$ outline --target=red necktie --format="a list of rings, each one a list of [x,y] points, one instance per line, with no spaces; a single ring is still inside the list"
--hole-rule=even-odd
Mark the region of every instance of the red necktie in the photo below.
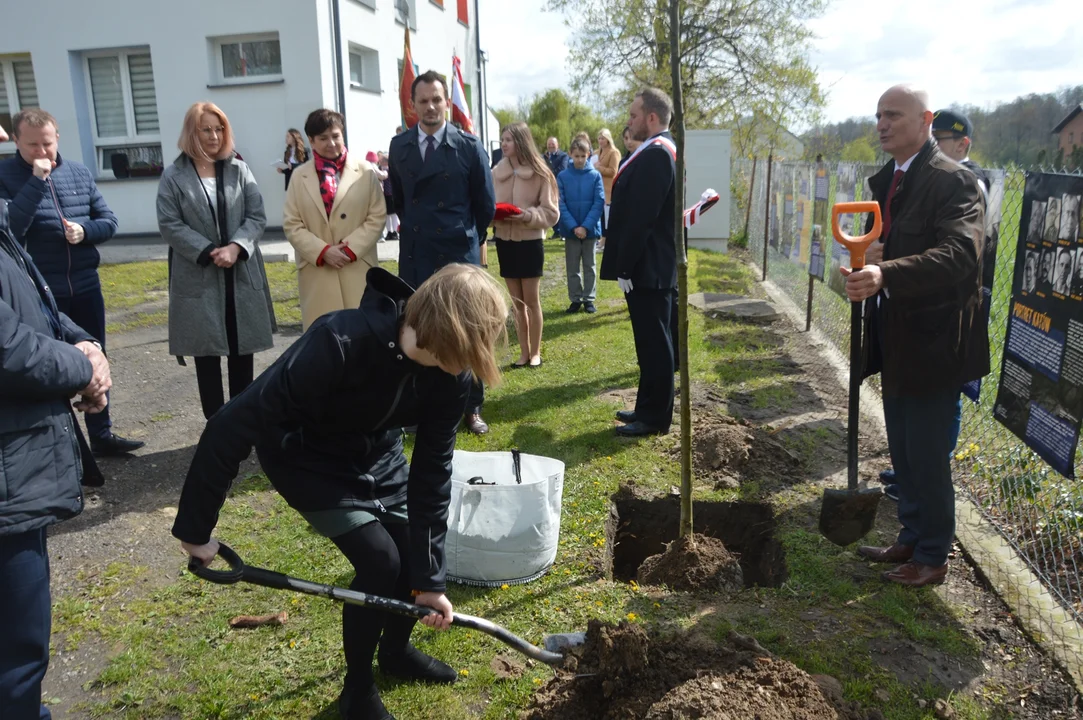
[[[881,241],[886,241],[889,233],[892,221],[891,214],[891,204],[896,193],[898,187],[905,173],[902,169],[897,169],[894,174],[887,196],[883,211],[883,215]]]

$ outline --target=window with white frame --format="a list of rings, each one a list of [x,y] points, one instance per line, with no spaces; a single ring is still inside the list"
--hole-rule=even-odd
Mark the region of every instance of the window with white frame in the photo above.
[[[214,38],[212,42],[217,68],[217,81],[224,84],[240,84],[258,82],[276,81],[282,79],[282,66],[281,51],[278,32]]]
[[[12,117],[22,109],[38,107],[38,96],[32,63],[29,56],[15,56],[11,57],[0,57],[0,126],[12,135]]]
[[[131,176],[158,175],[162,172],[163,160],[156,94],[151,57],[149,49],[91,52],[83,55],[92,125],[100,175],[113,172],[113,155],[126,155],[126,161],[119,161],[129,169]]]
[[[410,30],[417,30],[417,21],[416,0],[394,0],[396,22],[400,24],[407,25],[407,19]]]
[[[350,43],[349,48],[349,75],[351,88],[379,92],[381,88],[380,84],[379,57],[378,51]]]

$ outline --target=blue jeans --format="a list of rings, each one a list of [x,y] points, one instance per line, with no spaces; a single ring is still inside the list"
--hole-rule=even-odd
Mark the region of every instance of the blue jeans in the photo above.
[[[958,437],[961,400],[958,390],[906,397],[883,397],[889,448],[899,494],[898,518],[902,526],[898,538],[900,544],[915,546],[913,560],[932,566],[939,566],[946,563],[955,528],[954,493],[951,476],[950,457]]]
[[[0,536],[0,651],[0,720],[29,720],[35,718],[48,720],[52,715],[41,703],[41,684],[48,666],[51,623],[51,602],[49,582],[49,564],[46,545],[46,529]]]

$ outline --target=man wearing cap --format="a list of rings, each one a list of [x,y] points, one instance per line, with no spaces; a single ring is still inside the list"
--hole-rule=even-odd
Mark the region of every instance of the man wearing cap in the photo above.
[[[987,199],[990,186],[990,182],[984,170],[975,162],[969,158],[969,153],[972,143],[971,138],[972,126],[968,118],[961,114],[951,110],[944,109],[935,112],[932,127],[932,134],[940,150],[951,159],[968,168],[979,180],[983,193]]]
[[[989,374],[988,330],[981,313],[981,253],[984,240],[984,203],[975,176],[944,155],[932,137],[933,115],[925,92],[902,84],[891,88],[878,101],[876,117],[881,148],[893,158],[867,183],[883,214],[884,258],[859,270],[842,268],[850,301],[865,302],[865,327],[862,348],[864,377],[880,372],[889,450],[899,486],[898,518],[902,527],[894,543],[886,547],[862,546],[857,552],[871,562],[897,565],[882,575],[886,581],[913,587],[944,582],[954,529],[954,496],[949,455],[955,438],[953,427],[963,384]]]

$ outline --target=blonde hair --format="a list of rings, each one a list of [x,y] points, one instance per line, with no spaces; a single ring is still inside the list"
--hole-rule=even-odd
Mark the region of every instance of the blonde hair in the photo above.
[[[186,112],[181,133],[178,142],[178,147],[184,154],[193,159],[198,158],[209,160],[220,160],[229,158],[234,153],[234,138],[231,126],[225,113],[212,102],[196,102]],[[218,156],[211,158],[203,151],[199,136],[199,124],[203,113],[209,113],[215,115],[221,123],[224,129]]]
[[[510,134],[516,148],[516,156],[520,164],[528,166],[536,173],[546,178],[552,187],[556,188],[556,180],[552,172],[537,150],[529,127],[523,122],[517,122],[507,126],[502,130],[501,137],[505,131]]]
[[[603,128],[598,132],[599,137],[605,137],[608,142],[608,148],[613,149],[615,148],[613,137],[609,129],[607,128]]]
[[[496,347],[507,343],[508,304],[502,290],[489,274],[477,266],[455,263],[444,267],[423,283],[406,303],[404,323],[415,330],[418,347],[425,349],[443,362],[470,370],[475,378],[490,386],[499,385],[501,376],[496,356]]]

